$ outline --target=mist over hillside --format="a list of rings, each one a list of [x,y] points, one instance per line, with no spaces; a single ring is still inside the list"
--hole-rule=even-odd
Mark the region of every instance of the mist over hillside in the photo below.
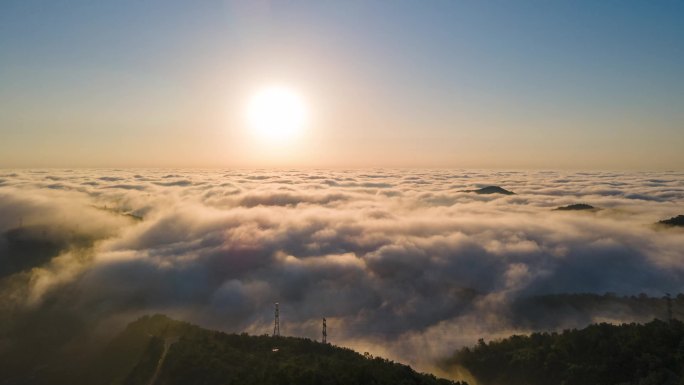
[[[534,333],[528,336],[516,335],[503,339],[487,342],[480,340],[476,346],[463,348],[444,361],[443,365],[469,372],[480,385],[573,385],[594,384],[617,385],[679,385],[683,379],[684,361],[684,324],[676,319],[669,322],[654,320],[645,324],[629,324],[613,325],[604,323],[592,325],[581,330],[572,329],[556,333]]]
[[[580,327],[595,321],[619,322],[664,315],[663,295],[684,292],[684,234],[681,229],[653,227],[656,221],[681,214],[684,201],[684,173],[540,172],[436,170],[286,170],[280,171],[160,170],[14,170],[0,173],[0,353],[27,339],[41,342],[34,354],[61,348],[77,338],[104,338],[135,317],[155,312],[228,332],[268,333],[272,328],[272,302],[280,302],[283,335],[320,338],[320,317],[328,318],[329,339],[340,345],[413,364],[423,371],[459,347],[473,344],[484,335],[495,337],[541,329]],[[612,298],[579,300],[556,297],[564,305],[538,299],[566,293],[586,293],[600,297],[609,292],[618,298],[643,294],[656,302],[621,302]],[[552,210],[579,202],[603,208],[599,211],[579,212]],[[466,193],[495,184],[516,195]],[[46,339],[34,331],[50,327],[63,331]],[[566,309],[551,317],[546,309]]]
[[[222,384],[265,385],[347,384],[406,385],[468,385],[419,373],[405,365],[332,345],[301,338],[263,335],[229,334],[205,329],[158,314],[139,318],[117,332],[115,336],[104,341],[81,341],[49,357],[23,356],[16,354],[4,357],[0,364],[0,384],[16,384],[33,385],[37,384],[142,385],[154,384],[175,385],[218,385]],[[35,348],[24,342],[24,349]]]

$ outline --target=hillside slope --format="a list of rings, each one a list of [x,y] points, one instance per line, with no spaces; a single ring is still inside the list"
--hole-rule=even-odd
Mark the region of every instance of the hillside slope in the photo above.
[[[514,336],[487,343],[481,340],[477,347],[460,349],[445,364],[449,367],[464,367],[477,379],[480,385],[618,385],[671,385],[681,384],[684,379],[684,323],[677,320],[669,322],[655,320],[646,324],[624,324],[620,325],[596,324],[581,330],[567,330],[560,333],[534,333],[528,336]]]
[[[449,381],[418,373],[406,366],[379,358],[368,358],[354,351],[301,338],[239,335],[211,331],[157,315],[150,317],[145,317],[133,323],[111,343],[95,367],[111,368],[111,373],[102,384],[120,383],[125,385],[150,384],[164,385],[221,384],[301,384],[454,384]],[[102,371],[96,368],[93,373],[95,379]]]
[[[68,367],[51,365],[39,365],[36,369],[22,375],[0,378],[0,384],[52,384],[127,385],[169,385],[282,384],[311,384],[464,385],[417,372],[408,366],[382,359],[362,355],[352,350],[301,338],[240,335],[207,330],[184,322],[176,321],[162,315],[142,317],[128,326],[96,354]]]

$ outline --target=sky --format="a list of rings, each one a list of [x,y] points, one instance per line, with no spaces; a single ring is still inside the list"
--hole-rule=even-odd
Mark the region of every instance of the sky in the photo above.
[[[684,5],[681,1],[426,1],[236,1],[120,1],[116,2],[4,0],[0,8],[0,167],[402,167],[680,170],[684,160]],[[299,93],[310,114],[301,135],[274,143],[253,136],[244,115],[250,98],[258,89],[281,84]]]

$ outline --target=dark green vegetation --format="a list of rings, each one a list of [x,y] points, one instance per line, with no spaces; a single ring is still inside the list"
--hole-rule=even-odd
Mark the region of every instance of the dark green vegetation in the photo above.
[[[481,385],[624,385],[628,384],[651,385],[682,384],[684,380],[684,323],[676,320],[669,322],[655,320],[646,324],[625,324],[617,326],[604,323],[590,326],[581,330],[567,330],[560,333],[535,333],[529,336],[515,336],[487,343],[481,340],[477,346],[460,350],[447,362],[448,366],[463,366],[471,372]]]
[[[659,221],[657,224],[672,227],[684,227],[684,215],[678,215],[678,216],[668,219]]]
[[[562,206],[555,209],[553,210],[562,211],[575,211],[590,210],[588,211],[600,210],[588,204],[581,203],[577,203],[579,204],[571,204],[566,206]]]
[[[86,384],[90,385],[181,384],[308,384],[446,384],[450,382],[414,372],[409,367],[377,358],[365,357],[353,351],[298,338],[238,335],[215,332],[162,316],[145,317],[130,324],[116,336],[89,338],[88,331],[95,329],[93,321],[68,311],[65,303],[57,301],[53,306],[35,313],[28,312],[9,318],[0,311],[0,384]],[[611,325],[591,326],[603,332],[570,331],[558,334],[536,334],[530,337],[515,337],[462,351],[449,361],[450,366],[458,363],[471,370],[483,385],[552,384],[640,384],[668,384],[670,379],[679,381],[681,360],[671,361],[673,347],[684,350],[680,321],[673,321],[670,337],[657,337],[671,325],[657,321],[644,326],[626,325],[631,331],[615,331]],[[524,330],[560,330],[571,325],[589,324],[596,319],[627,319],[645,322],[654,318],[684,318],[684,294],[673,296],[670,300],[645,295],[623,296],[608,294],[560,294],[530,297],[518,300],[499,315],[512,327]],[[616,374],[622,366],[628,367],[627,377]],[[619,346],[618,352],[607,350],[606,343]]]
[[[474,190],[464,190],[467,192],[473,192],[479,194],[495,194],[514,195],[515,193],[498,186],[488,186],[486,187]]]
[[[126,329],[95,354],[75,356],[71,366],[60,366],[53,363],[36,367],[31,370],[0,377],[0,384],[45,384],[140,385],[155,384],[159,385],[268,384],[406,384],[463,385],[429,375],[417,373],[409,367],[380,358],[362,355],[349,349],[332,346],[301,338],[239,335],[211,331],[186,323],[172,320],[162,315],[144,317],[128,325]],[[0,372],[10,373],[13,368],[0,364]]]
[[[597,319],[611,319],[645,323],[655,318],[662,319],[668,319],[668,300],[664,297],[652,297],[645,294],[626,296],[619,296],[613,293],[598,294],[588,293],[569,293],[567,294],[554,294],[521,298],[512,303],[507,314],[502,314],[514,328],[529,330],[560,330],[578,325],[587,325],[593,323]],[[684,293],[672,297],[670,301],[672,316],[678,319],[684,319]]]

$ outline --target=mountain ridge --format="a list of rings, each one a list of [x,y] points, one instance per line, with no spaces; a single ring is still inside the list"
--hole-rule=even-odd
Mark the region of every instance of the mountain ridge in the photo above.
[[[467,192],[485,195],[492,194],[515,195],[515,193],[511,191],[505,189],[499,186],[497,186],[491,185],[493,186],[488,186],[478,189],[467,190],[463,190],[463,192]]]
[[[567,329],[561,332],[537,332],[526,335],[516,335],[488,342],[481,339],[475,347],[466,347],[459,350],[443,363],[445,368],[463,368],[473,375],[479,385],[583,385],[590,384],[613,385],[660,385],[681,384],[684,379],[684,323],[675,319],[666,322],[657,319],[645,324],[635,323],[616,325],[606,323],[594,324],[582,329]]]
[[[212,385],[235,384],[246,385],[293,384],[304,385],[311,384],[442,385],[467,385],[466,383],[437,378],[433,375],[417,372],[409,366],[348,349],[303,338],[265,335],[232,334],[206,329],[159,314],[142,317],[130,323],[95,354],[80,362],[61,367],[53,361],[49,363],[37,363],[28,375],[24,370],[0,378],[0,384],[45,385],[78,384],[101,385]]]

